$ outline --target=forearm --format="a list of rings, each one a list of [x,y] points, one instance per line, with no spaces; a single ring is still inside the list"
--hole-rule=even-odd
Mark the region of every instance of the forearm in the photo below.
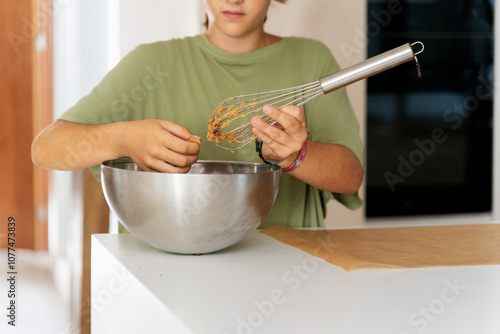
[[[52,124],[36,137],[32,145],[32,159],[35,164],[44,168],[62,170],[73,170],[84,169],[99,164],[103,161],[121,157],[115,144],[116,138],[120,138],[118,123],[99,125],[86,125],[58,120]]]
[[[290,172],[289,174],[313,186],[323,190],[339,193],[353,194],[357,192],[361,185],[363,178],[363,169],[358,159],[351,150],[342,145],[320,143],[309,141],[307,153],[301,165],[296,169]]]

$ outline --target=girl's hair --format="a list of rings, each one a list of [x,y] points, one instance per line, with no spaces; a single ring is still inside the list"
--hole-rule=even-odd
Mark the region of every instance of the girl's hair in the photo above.
[[[205,19],[203,23],[202,24],[205,28],[206,29],[208,30],[209,22],[208,16],[209,15],[205,14]],[[274,1],[282,3],[286,3],[288,1],[286,0],[274,0]]]

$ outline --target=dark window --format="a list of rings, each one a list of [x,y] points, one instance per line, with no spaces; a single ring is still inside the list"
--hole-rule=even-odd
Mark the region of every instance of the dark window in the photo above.
[[[367,84],[367,176],[366,217],[441,214],[483,212],[491,211],[492,201],[492,146],[493,80],[493,1],[481,0],[420,0],[404,1],[368,0],[368,58],[408,42],[421,41],[425,46],[425,51],[418,56],[422,72],[422,78],[418,77],[414,62],[410,62],[369,78]]]

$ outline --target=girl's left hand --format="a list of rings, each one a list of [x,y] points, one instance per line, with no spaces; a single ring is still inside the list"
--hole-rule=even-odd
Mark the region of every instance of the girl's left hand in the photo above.
[[[308,135],[304,111],[301,107],[295,106],[287,106],[280,109],[275,108],[269,105],[265,105],[263,111],[266,115],[277,122],[273,125],[268,124],[257,116],[252,117],[251,122],[253,126],[252,132],[263,142],[262,151],[263,157],[267,160],[281,161],[278,165],[284,168],[290,166],[296,159]]]

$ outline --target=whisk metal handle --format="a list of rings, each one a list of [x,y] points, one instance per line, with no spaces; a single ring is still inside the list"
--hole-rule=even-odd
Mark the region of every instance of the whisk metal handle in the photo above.
[[[416,55],[422,52],[424,45],[420,42],[416,42],[412,44],[408,43],[368,59],[360,63],[334,73],[320,79],[319,81],[325,94],[363,79],[374,75],[409,61],[413,59],[417,60]],[[418,43],[423,48],[419,52],[415,53],[412,46]]]

